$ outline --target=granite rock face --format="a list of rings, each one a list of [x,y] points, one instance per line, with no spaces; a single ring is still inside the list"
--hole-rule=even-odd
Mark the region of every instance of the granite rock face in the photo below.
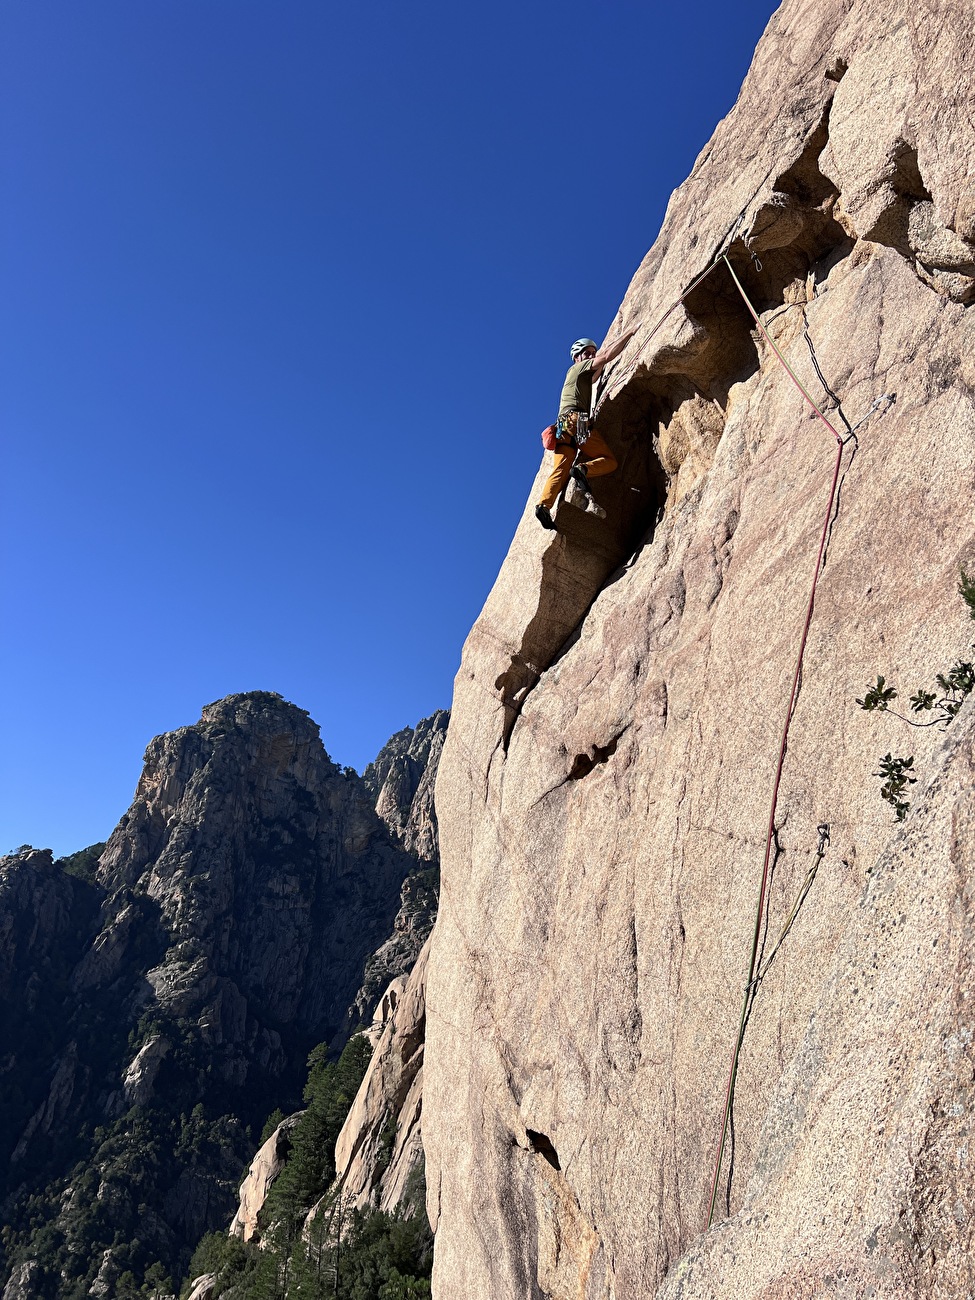
[[[49,1150],[71,1108],[79,1073],[78,1044],[64,1007],[71,999],[72,974],[98,927],[99,892],[85,882],[64,873],[49,851],[26,848],[0,860],[0,1075],[3,1082],[3,1101],[0,1107],[0,1168],[11,1170],[11,1180],[21,1175],[29,1146]]]
[[[379,1010],[384,1019],[378,1024],[373,1057],[336,1144],[336,1182],[351,1205],[360,1210],[370,1206],[389,1213],[399,1208],[406,1215],[416,1210],[411,1194],[411,1179],[422,1173],[424,1160],[420,1128],[422,1101],[422,1073],[425,1027],[425,983],[429,943],[423,949],[408,978],[399,976],[385,992]]]
[[[340,1037],[364,1024],[375,1052],[336,1147],[337,1183],[349,1205],[411,1214],[417,1209],[416,1186],[421,1184],[423,1152],[419,1129],[421,1105],[426,944],[437,911],[439,850],[433,790],[450,714],[443,710],[395,734],[363,774],[363,783],[395,841],[406,847],[420,867],[404,879],[391,934],[366,963],[364,978]],[[257,1216],[288,1154],[288,1136],[298,1117],[287,1119],[259,1151],[240,1190],[240,1205],[230,1232],[250,1240],[257,1232]]]
[[[972,723],[969,708],[947,730],[916,730],[855,704],[880,672],[908,695],[971,654],[972,626],[956,591],[960,565],[975,570],[975,322],[975,189],[968,14],[956,3],[787,0],[771,20],[738,101],[673,197],[660,236],[632,281],[612,330],[639,328],[600,392],[599,425],[620,460],[619,472],[594,484],[606,521],[560,505],[554,534],[539,529],[528,505],[496,585],[465,646],[437,786],[443,893],[429,957],[423,1111],[429,1210],[437,1231],[434,1296],[601,1299],[963,1296],[975,1291],[967,1119],[975,1103],[971,1021]],[[759,334],[722,262],[649,339],[651,328],[723,248],[788,363],[849,441],[791,727],[776,817],[776,851],[764,922],[769,954],[829,832],[808,896],[760,986],[748,1021],[714,1226],[706,1228],[725,1090],[748,964],[777,754],[837,448]],[[915,757],[908,821],[895,823],[874,775],[884,752]]]
[[[187,1300],[212,1300],[215,1294],[217,1278],[215,1274],[205,1274],[194,1280]]]
[[[14,1269],[5,1286],[2,1295],[2,1300],[32,1300],[34,1280],[38,1271],[36,1263],[32,1261],[25,1261]]]
[[[436,868],[432,866],[409,875],[403,883],[400,894],[400,906],[393,923],[392,933],[367,961],[362,985],[348,1016],[347,1025],[349,1031],[359,1026],[371,1027],[372,1034],[381,1029],[382,1002],[388,995],[388,988],[399,980],[405,980],[416,965],[421,951],[433,927],[437,912],[439,893]],[[381,993],[385,985],[387,993]]]
[[[28,848],[0,859],[0,1006],[6,1012],[14,1007],[23,991],[21,984],[25,970],[34,973],[33,987],[27,994],[28,1003],[35,997],[42,979],[64,978],[63,948],[66,939],[77,931],[73,911],[78,883],[62,873],[55,865],[51,851]]]

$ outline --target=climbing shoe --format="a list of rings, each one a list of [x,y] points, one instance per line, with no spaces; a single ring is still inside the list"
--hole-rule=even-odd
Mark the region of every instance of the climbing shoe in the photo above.
[[[574,466],[571,471],[571,478],[566,497],[567,501],[588,513],[598,518],[606,518],[606,512],[604,508],[598,505],[592,495],[587,476],[581,466]]]
[[[545,529],[552,530],[556,527],[549,510],[543,504],[538,504],[535,508],[535,517]]]

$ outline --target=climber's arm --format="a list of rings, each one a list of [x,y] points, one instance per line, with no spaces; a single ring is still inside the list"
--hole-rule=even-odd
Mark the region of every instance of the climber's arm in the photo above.
[[[616,339],[613,343],[604,345],[593,359],[592,373],[595,378],[600,374],[604,367],[620,355],[631,338],[636,332],[635,328],[627,331]]]

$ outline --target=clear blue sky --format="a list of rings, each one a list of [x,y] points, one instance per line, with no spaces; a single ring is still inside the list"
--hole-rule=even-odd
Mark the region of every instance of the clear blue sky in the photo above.
[[[494,579],[527,496],[574,336],[603,337],[635,268],[654,239],[669,196],[734,100],[774,0],[579,3],[575,0],[339,4],[323,0],[5,0],[0,10],[0,430],[3,440],[3,744],[1,852],[24,841],[65,853],[106,837],[129,802],[151,736],[196,721],[203,704],[237,690],[274,689],[311,712],[334,759],[361,770],[392,732],[448,704],[462,643]]]

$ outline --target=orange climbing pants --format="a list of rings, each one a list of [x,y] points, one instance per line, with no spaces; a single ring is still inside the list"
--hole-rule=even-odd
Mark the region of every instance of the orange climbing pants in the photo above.
[[[554,463],[544,487],[539,503],[550,510],[567,482],[574,463],[577,449],[573,443],[559,443],[553,453]],[[617,468],[618,462],[606,442],[596,430],[592,430],[581,449],[579,464],[589,478],[594,478],[611,473]]]

